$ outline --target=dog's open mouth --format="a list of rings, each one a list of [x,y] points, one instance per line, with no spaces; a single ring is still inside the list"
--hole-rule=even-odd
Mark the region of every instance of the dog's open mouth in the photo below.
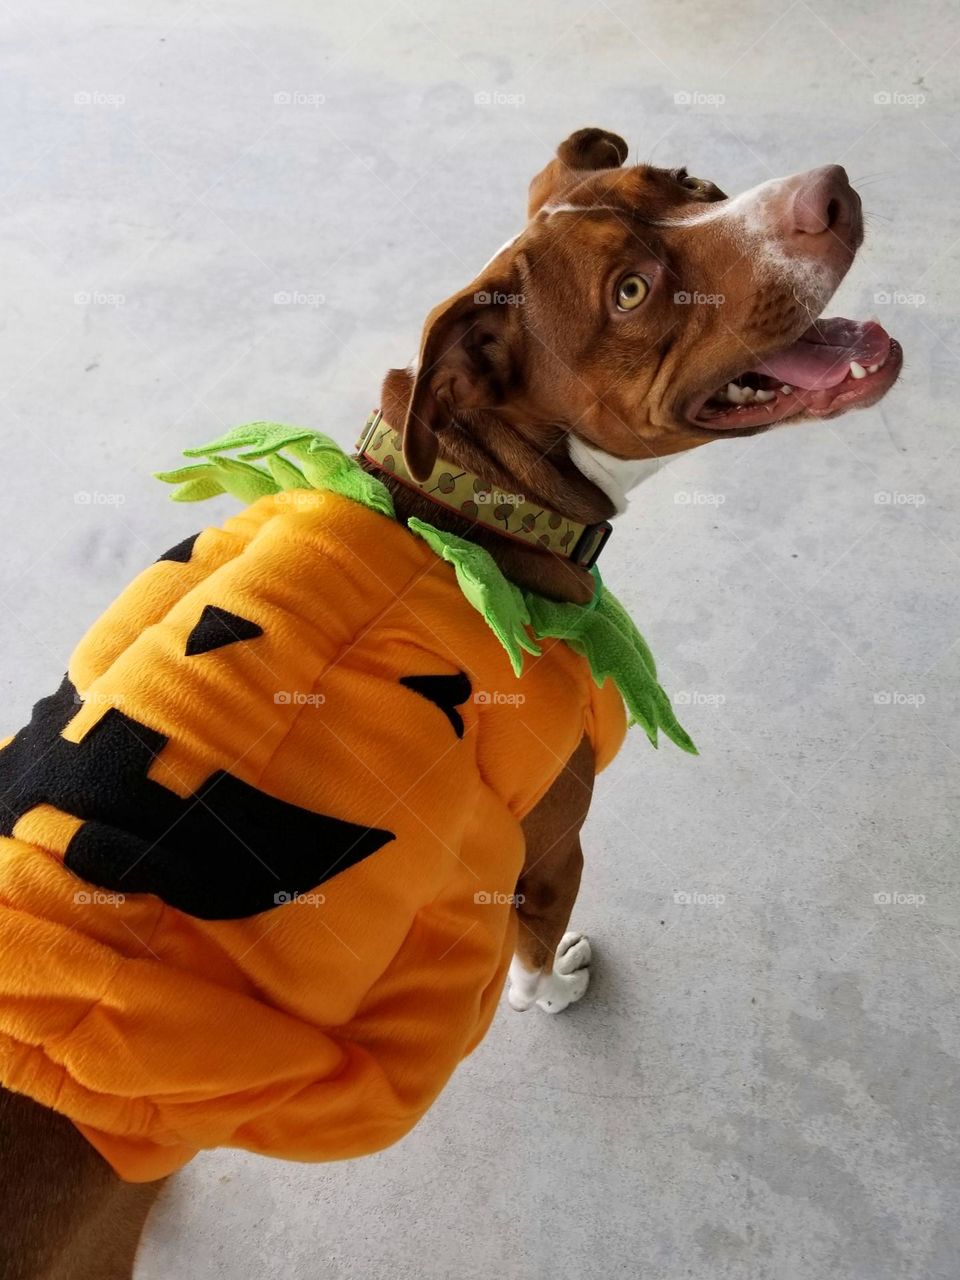
[[[817,320],[795,341],[694,402],[690,417],[696,425],[712,430],[744,429],[772,424],[803,413],[826,418],[853,408],[875,403],[893,384],[900,370],[903,349],[876,321],[858,322],[838,317]]]

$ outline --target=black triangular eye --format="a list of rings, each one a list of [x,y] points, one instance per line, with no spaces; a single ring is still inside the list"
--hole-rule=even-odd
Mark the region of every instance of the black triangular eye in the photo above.
[[[156,562],[170,561],[181,563],[188,563],[191,558],[194,546],[199,536],[199,532],[188,537],[163,553]]]
[[[462,738],[464,733],[464,721],[456,707],[466,702],[471,696],[472,686],[466,675],[461,672],[455,675],[413,675],[400,678],[399,683],[435,704],[448,719],[458,738]]]
[[[208,605],[204,607],[200,618],[188,637],[185,652],[185,656],[195,656],[223,647],[235,642],[253,639],[263,634],[262,628],[258,624],[217,606]]]

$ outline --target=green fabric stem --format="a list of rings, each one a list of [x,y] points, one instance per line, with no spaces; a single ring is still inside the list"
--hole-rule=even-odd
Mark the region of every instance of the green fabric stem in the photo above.
[[[519,677],[522,673],[524,651],[537,656],[541,651],[525,630],[532,624],[525,594],[505,577],[488,551],[453,534],[439,530],[414,516],[408,520],[408,528],[425,541],[432,551],[453,566],[459,586],[469,602],[483,617],[507,652],[515,674]]]

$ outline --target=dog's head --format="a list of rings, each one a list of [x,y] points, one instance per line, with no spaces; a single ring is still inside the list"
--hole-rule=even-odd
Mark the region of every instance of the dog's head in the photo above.
[[[831,166],[768,182],[731,199],[709,180],[646,165],[624,167],[628,149],[620,137],[597,128],[573,134],[531,184],[527,224],[465,289],[433,310],[425,326],[404,433],[406,463],[417,476],[427,475],[437,455],[437,437],[454,417],[482,410],[529,440],[565,433],[572,451],[599,451],[616,459],[646,459],[674,454],[723,436],[748,435],[784,421],[828,417],[877,401],[897,379],[903,355],[878,323],[818,318],[849,268],[864,236],[861,203],[841,167]]]

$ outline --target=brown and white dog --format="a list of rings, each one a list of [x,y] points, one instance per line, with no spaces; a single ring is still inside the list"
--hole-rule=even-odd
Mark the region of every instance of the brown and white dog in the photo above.
[[[506,492],[519,491],[577,522],[600,523],[624,508],[629,491],[658,467],[658,460],[722,437],[750,435],[787,421],[824,418],[876,402],[893,385],[901,368],[902,350],[877,323],[818,318],[850,266],[864,235],[861,205],[842,168],[831,166],[765,183],[734,198],[684,171],[625,165],[627,145],[615,135],[593,127],[573,134],[531,184],[527,224],[463,290],[434,309],[426,320],[417,368],[387,373],[381,406],[386,421],[403,425],[404,458],[413,477],[427,476],[439,456]],[[1,1280],[121,1280],[131,1274],[137,1241],[159,1184],[123,1184],[66,1119],[22,1097],[0,1090],[0,1148],[4,1153],[0,1224]],[[557,782],[525,822],[526,860],[518,887],[519,948],[511,973],[509,1000],[514,1009],[561,1010],[584,994],[589,978],[590,942],[566,929],[579,885],[582,861],[579,834],[594,784],[592,750],[584,740]],[[400,518],[416,515],[485,545],[516,584],[557,599],[586,602],[594,590],[591,575],[573,560],[500,536],[388,477]]]

